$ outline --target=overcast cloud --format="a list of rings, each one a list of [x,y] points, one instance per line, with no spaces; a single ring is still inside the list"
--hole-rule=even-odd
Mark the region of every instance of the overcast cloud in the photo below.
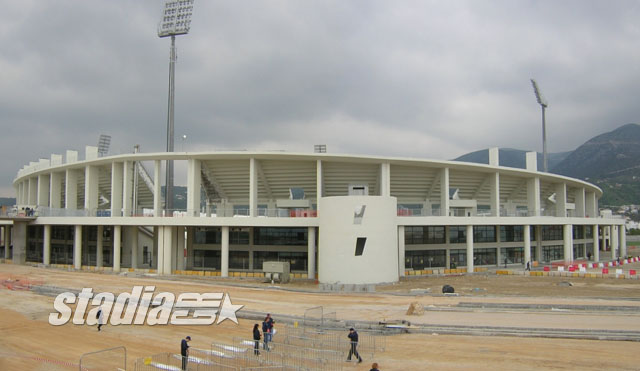
[[[313,152],[313,144],[327,144],[329,152],[450,159],[472,151],[495,146],[541,151],[540,111],[528,78],[535,77],[549,103],[547,114],[549,152],[572,150],[591,137],[640,120],[640,1],[369,1],[220,1],[196,0],[190,35],[177,37],[175,148],[196,151],[239,149]],[[14,197],[12,182],[22,165],[71,149],[84,153],[84,145],[96,145],[101,133],[112,135],[111,154],[130,152],[137,143],[143,152],[164,151],[166,144],[169,39],[156,37],[163,1],[92,0],[22,1],[0,0],[0,196]]]

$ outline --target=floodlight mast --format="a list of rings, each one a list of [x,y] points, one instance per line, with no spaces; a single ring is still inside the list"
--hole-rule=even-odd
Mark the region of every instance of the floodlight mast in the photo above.
[[[543,171],[548,173],[548,157],[547,150],[546,129],[546,125],[545,114],[548,103],[544,98],[541,93],[537,83],[533,78],[531,81],[538,104],[541,106],[542,114],[542,126],[543,148]]]
[[[170,58],[169,69],[169,86],[168,103],[167,126],[167,152],[174,152],[174,108],[175,86],[175,65],[176,59],[175,36],[189,33],[194,0],[166,0],[164,6],[162,19],[158,27],[158,36],[161,38],[171,36]],[[167,160],[166,171],[165,198],[165,210],[168,215],[173,212],[173,189],[174,177],[173,160]]]

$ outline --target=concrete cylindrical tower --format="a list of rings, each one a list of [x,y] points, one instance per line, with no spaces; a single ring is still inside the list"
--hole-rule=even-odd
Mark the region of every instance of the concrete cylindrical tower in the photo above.
[[[398,262],[397,201],[396,197],[372,196],[340,196],[320,198],[322,214],[319,226],[320,235],[318,253],[319,281],[323,283],[362,284],[369,284],[398,281]]]

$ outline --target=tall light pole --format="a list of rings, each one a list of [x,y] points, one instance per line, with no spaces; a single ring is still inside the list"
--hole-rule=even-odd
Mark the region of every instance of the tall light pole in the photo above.
[[[167,128],[167,152],[174,152],[174,102],[176,50],[175,45],[175,36],[189,33],[194,0],[166,0],[164,6],[162,19],[158,27],[158,36],[161,38],[171,36],[169,72],[169,88],[168,105]],[[165,209],[169,215],[173,208],[173,189],[174,177],[173,160],[167,160],[166,173],[165,196]]]
[[[542,111],[542,127],[543,149],[543,171],[548,173],[548,165],[546,133],[546,127],[545,114],[548,103],[544,98],[541,93],[536,81],[532,78],[531,81],[538,104],[540,104]]]

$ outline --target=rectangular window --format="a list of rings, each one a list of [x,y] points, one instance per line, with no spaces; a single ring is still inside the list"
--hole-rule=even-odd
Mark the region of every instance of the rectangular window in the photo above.
[[[442,249],[437,250],[427,250],[405,251],[405,268],[409,269],[418,270],[428,269],[438,267],[445,267],[446,263],[446,250]]]
[[[473,228],[474,232],[473,241],[478,243],[489,242],[496,242],[496,230],[495,226],[474,226]]]
[[[202,269],[207,268],[220,270],[221,264],[221,252],[218,250],[194,250],[194,260],[193,267],[197,269]]]
[[[584,239],[584,226],[578,225],[573,225],[573,239]]]
[[[254,228],[254,244],[257,245],[291,246],[307,246],[307,238],[308,228],[260,228]]]
[[[473,250],[474,258],[474,265],[497,265],[497,248],[480,248]]]
[[[446,240],[445,239],[445,226],[406,226],[405,229],[405,244],[444,244]]]
[[[196,229],[194,239],[196,244],[221,244],[221,229],[218,227],[204,227]]]
[[[546,225],[542,226],[542,240],[544,241],[548,241],[563,240],[563,226],[559,225]]]
[[[520,263],[524,263],[524,248],[520,247],[515,247],[511,248],[501,248],[501,259],[503,264],[505,259],[506,258],[508,264]]]
[[[461,267],[466,266],[467,263],[466,256],[467,258],[466,249],[453,249],[451,250],[450,251],[450,262],[451,266]]]
[[[502,225],[504,226],[500,226],[500,242],[522,242],[524,239],[524,226],[508,226]]]
[[[232,245],[249,245],[249,232],[248,228],[232,228],[229,233],[229,244]]]
[[[554,245],[550,246],[542,246],[543,261],[548,262],[559,260],[563,260],[564,258],[564,249],[563,245]]]
[[[593,238],[593,226],[584,226],[585,230],[585,238]]]
[[[466,226],[450,226],[449,229],[450,239],[450,243],[466,243]]]
[[[249,251],[229,251],[229,269],[236,269],[249,270]]]

